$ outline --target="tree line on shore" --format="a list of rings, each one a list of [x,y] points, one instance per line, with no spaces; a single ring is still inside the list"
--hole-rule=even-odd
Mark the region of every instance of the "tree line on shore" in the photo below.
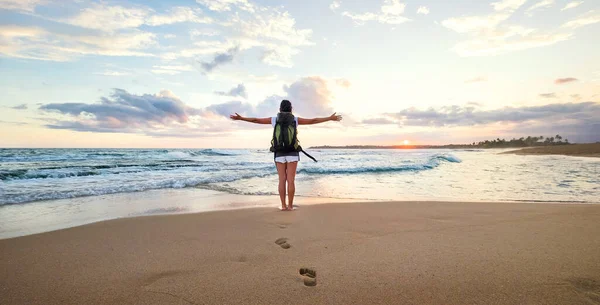
[[[557,135],[549,137],[539,136],[533,136],[522,137],[518,139],[514,138],[510,140],[502,139],[498,138],[493,140],[488,140],[477,142],[473,142],[472,146],[487,148],[519,147],[547,146],[558,145],[566,145],[570,144],[568,139],[564,138],[557,134]]]

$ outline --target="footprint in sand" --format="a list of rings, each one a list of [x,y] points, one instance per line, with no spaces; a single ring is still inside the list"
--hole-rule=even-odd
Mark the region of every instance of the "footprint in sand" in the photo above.
[[[282,248],[284,249],[288,249],[292,246],[286,241],[289,239],[285,238],[280,238],[278,239],[274,242]]]
[[[317,285],[317,281],[316,277],[317,275],[316,270],[308,268],[300,268],[299,272],[304,278],[304,282],[305,286],[315,286]]]

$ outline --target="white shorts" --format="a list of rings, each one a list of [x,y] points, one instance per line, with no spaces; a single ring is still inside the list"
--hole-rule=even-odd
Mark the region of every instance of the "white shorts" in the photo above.
[[[286,163],[297,162],[299,161],[299,157],[297,156],[281,156],[283,157],[279,157],[275,158],[275,162],[280,163]]]

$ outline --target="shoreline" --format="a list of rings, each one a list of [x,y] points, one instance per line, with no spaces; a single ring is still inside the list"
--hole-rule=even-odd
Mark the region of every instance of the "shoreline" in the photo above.
[[[600,205],[490,202],[426,202],[358,202],[305,205],[293,212],[283,212],[266,207],[172,215],[159,215],[114,219],[51,232],[0,240],[0,251],[5,259],[0,260],[0,297],[9,304],[224,304],[387,304],[392,303],[433,304],[522,304],[527,303],[586,304],[597,300],[600,295],[600,232]],[[306,278],[298,273],[304,266],[316,270],[316,286],[305,286]],[[275,242],[283,237],[291,247],[285,248]]]
[[[530,155],[560,155],[582,157],[600,158],[600,143],[590,143],[586,144],[575,144],[565,145],[549,146],[531,147],[515,150],[499,153],[502,154]]]
[[[221,211],[240,210],[252,208],[265,208],[278,210],[279,204],[279,197],[275,195],[243,195],[211,190],[194,188],[184,188],[182,189],[162,189],[128,193],[120,193],[72,198],[37,201],[23,204],[13,204],[0,206],[0,223],[4,223],[0,230],[0,240],[15,238],[57,231],[111,220],[153,216],[186,215]],[[400,203],[457,203],[483,204],[488,203],[563,205],[600,205],[600,202],[567,200],[516,200],[512,199],[500,200],[470,200],[446,198],[442,197],[433,199],[415,197],[401,200],[296,196],[295,207],[300,207],[325,204],[350,203],[362,202],[367,203],[395,202]]]

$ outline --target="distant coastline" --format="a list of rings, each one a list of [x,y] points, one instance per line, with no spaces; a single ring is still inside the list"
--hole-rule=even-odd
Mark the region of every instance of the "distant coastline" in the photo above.
[[[309,148],[311,149],[471,149],[482,148],[477,146],[462,144],[453,145],[455,144],[450,144],[448,145],[402,145],[388,146],[366,145],[358,145],[336,146],[315,146]]]
[[[456,144],[434,145],[409,145],[411,144],[386,146],[374,145],[365,145],[327,146],[314,146],[309,148],[314,149],[476,149],[499,148],[517,148],[540,147],[545,147],[568,146],[573,144],[559,135],[550,137],[534,136],[522,137],[518,139],[514,138],[509,140],[497,138],[497,139],[474,142],[471,144]]]

